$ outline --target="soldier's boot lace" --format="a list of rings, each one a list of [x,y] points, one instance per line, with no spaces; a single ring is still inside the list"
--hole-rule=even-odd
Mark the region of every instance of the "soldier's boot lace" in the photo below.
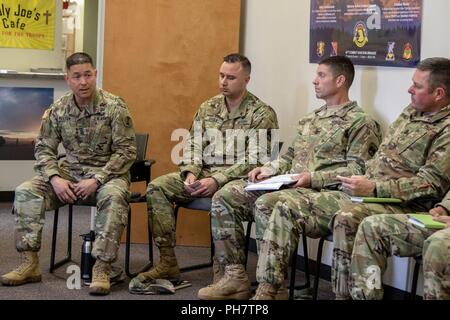
[[[255,295],[253,296],[251,300],[276,300],[276,298],[278,290],[275,286],[269,283],[260,283],[257,288]]]
[[[92,272],[92,280],[90,285],[90,289],[89,293],[93,295],[106,295],[110,293],[111,284],[110,283],[110,275],[112,267],[111,263],[102,261],[97,259],[93,267]]]
[[[247,300],[251,297],[250,283],[248,276],[243,265],[239,264],[225,266],[225,273],[218,282],[208,286],[199,290],[198,294],[198,298],[202,300]]]
[[[40,282],[42,277],[40,268],[39,263],[38,253],[31,251],[25,251],[21,253],[21,264],[10,272],[1,276],[1,284],[8,286],[16,286],[21,285],[27,283]]]
[[[131,281],[136,282],[144,283],[158,279],[164,279],[176,282],[180,281],[180,272],[174,250],[174,248],[170,247],[160,247],[160,260],[158,264],[147,271],[139,274]]]

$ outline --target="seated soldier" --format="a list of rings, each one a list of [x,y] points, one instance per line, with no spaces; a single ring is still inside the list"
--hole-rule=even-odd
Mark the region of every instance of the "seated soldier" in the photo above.
[[[213,284],[201,289],[198,294],[198,298],[206,300],[249,299],[251,294],[249,279],[244,267],[245,255],[245,239],[242,222],[254,220],[254,211],[263,213],[260,220],[256,220],[256,240],[261,240],[266,224],[265,217],[269,217],[276,202],[282,199],[289,199],[291,207],[303,206],[295,199],[304,194],[313,197],[321,196],[319,190],[333,188],[338,184],[337,175],[364,174],[365,162],[375,154],[381,139],[379,125],[354,102],[350,101],[348,93],[354,78],[354,66],[348,58],[339,56],[324,59],[318,64],[316,77],[313,82],[317,98],[324,100],[326,104],[320,108],[300,119],[296,135],[292,144],[283,156],[251,171],[249,175],[249,181],[259,181],[274,175],[289,173],[298,173],[289,189],[274,192],[258,191],[248,191],[244,189],[247,183],[245,180],[237,180],[230,183],[214,195],[211,214],[216,260],[221,264],[214,275]],[[311,228],[316,235],[325,232],[328,221],[328,216],[321,216],[321,211],[318,207]],[[282,286],[276,291],[277,299],[287,299],[287,291]],[[293,239],[293,248],[297,240]]]
[[[434,220],[446,223],[446,229],[438,231],[419,227],[411,223],[407,215],[401,214],[385,214],[368,217],[363,220],[358,229],[351,259],[349,288],[352,299],[383,299],[382,277],[387,267],[387,258],[392,255],[403,257],[423,256],[424,291],[424,299],[431,300],[450,300],[450,215],[450,192],[446,196],[437,206],[429,210],[429,214],[433,216]]]
[[[430,58],[420,62],[413,76],[413,84],[409,90],[411,97],[411,103],[391,126],[386,136],[373,159],[367,162],[365,175],[357,175],[350,177],[337,176],[342,183],[342,191],[326,191],[313,198],[308,195],[298,195],[295,201],[305,204],[297,207],[290,206],[291,199],[281,199],[274,207],[261,243],[257,271],[257,279],[260,284],[255,299],[273,299],[274,293],[281,286],[289,257],[294,253],[295,244],[300,233],[305,231],[308,236],[317,224],[321,226],[322,234],[328,231],[321,220],[317,219],[315,213],[319,210],[324,212],[319,217],[328,217],[328,221],[335,213],[334,220],[329,221],[333,228],[333,240],[334,244],[332,268],[332,287],[337,299],[349,299],[350,295],[348,287],[350,259],[353,248],[354,237],[360,222],[365,216],[388,213],[405,213],[427,211],[443,198],[450,186],[450,163],[447,156],[450,145],[450,60],[445,58]],[[385,198],[389,197],[402,199],[402,204],[380,203],[352,203],[350,195]],[[265,224],[267,214],[257,209],[255,220],[262,219]]]
[[[259,155],[269,155],[271,131],[278,128],[277,116],[273,109],[246,89],[250,79],[251,67],[250,61],[245,57],[239,54],[230,54],[225,57],[219,71],[219,86],[222,93],[202,103],[194,119],[188,142],[184,150],[183,159],[179,167],[179,172],[170,173],[159,177],[150,182],[147,189],[148,217],[155,243],[160,252],[160,262],[147,271],[141,273],[130,281],[130,291],[144,287],[150,282],[159,279],[175,280],[181,276],[175,254],[175,232],[174,203],[188,203],[194,199],[212,197],[218,190],[234,180],[245,177],[249,171],[259,164]],[[243,145],[242,150],[235,151],[238,147],[234,148],[234,139],[226,140],[229,135],[237,138],[237,145]],[[265,141],[253,141],[253,137],[264,137]],[[211,157],[204,156],[207,152]],[[250,158],[256,155],[256,159]]]
[[[21,253],[22,263],[17,268],[1,277],[2,284],[12,286],[41,281],[41,274],[38,257],[38,252],[41,246],[42,230],[45,219],[45,211],[56,209],[66,204],[97,203],[97,214],[95,220],[96,236],[91,255],[96,259],[89,293],[102,295],[110,293],[110,282],[111,264],[117,259],[121,236],[127,220],[130,179],[129,170],[136,157],[136,143],[132,120],[126,104],[122,99],[96,87],[97,70],[94,68],[92,59],[87,53],[75,53],[66,59],[66,81],[72,92],[68,93],[52,104],[44,113],[40,130],[35,147],[35,170],[38,175],[18,186],[15,191],[14,211],[16,215],[16,249]],[[62,162],[58,163],[58,146],[61,141],[67,155]]]

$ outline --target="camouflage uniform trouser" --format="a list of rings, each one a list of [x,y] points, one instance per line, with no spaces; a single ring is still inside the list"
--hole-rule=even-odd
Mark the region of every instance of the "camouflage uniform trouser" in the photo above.
[[[193,197],[184,190],[184,181],[178,172],[174,172],[159,177],[151,181],[147,188],[147,195],[148,219],[152,232],[155,243],[159,248],[164,247],[175,247],[176,243],[176,226],[174,214],[174,203],[188,203],[196,198]],[[203,170],[199,178],[200,179],[205,178]]]
[[[258,282],[265,282],[279,285],[283,283],[288,267],[290,258],[297,246],[301,232],[312,238],[318,238],[330,232],[329,226],[335,212],[339,210],[339,202],[350,199],[347,195],[339,191],[319,192],[309,189],[298,188],[285,190],[262,196],[257,200],[255,214],[257,237],[260,249],[256,275]],[[266,201],[274,194],[278,194],[277,201]]]
[[[215,193],[212,200],[211,219],[211,229],[214,242],[216,259],[222,267],[232,264],[244,264],[245,260],[245,234],[243,226],[243,221],[254,221],[253,211],[256,199],[267,192],[261,191],[256,191],[248,192],[244,189],[247,183],[243,180],[235,180],[228,183]]]
[[[350,269],[351,257],[358,228],[363,219],[371,215],[388,214],[401,214],[415,212],[418,210],[398,205],[394,205],[370,203],[358,204],[347,202],[342,204],[341,209],[337,211],[334,219],[333,230],[333,254],[331,276],[333,292],[337,295],[343,297],[350,297],[349,284],[350,286]]]
[[[392,255],[404,257],[423,255],[424,280],[424,299],[450,299],[450,232],[449,228],[434,233],[430,230],[417,227],[408,222],[408,217],[402,214],[398,215],[386,215],[382,214],[364,219],[359,227],[351,259],[351,274],[349,286],[352,299],[383,299],[382,277],[386,269],[388,257]]]
[[[92,204],[96,203],[97,209],[97,214],[95,218],[95,226],[96,236],[92,252],[92,256],[106,262],[114,262],[117,258],[121,235],[127,223],[127,215],[129,206],[128,202],[129,198],[129,179],[124,177],[110,180],[99,188],[95,195],[84,201],[80,201],[75,204]],[[42,177],[36,176],[30,180],[23,183],[16,188],[15,193],[14,209],[16,214],[15,221],[15,225],[16,247],[19,252],[24,251],[39,251],[41,246],[42,231],[45,220],[45,211],[53,210],[65,205],[57,197],[50,183],[44,181]],[[75,181],[76,180],[66,173],[61,173],[61,177],[68,180]]]

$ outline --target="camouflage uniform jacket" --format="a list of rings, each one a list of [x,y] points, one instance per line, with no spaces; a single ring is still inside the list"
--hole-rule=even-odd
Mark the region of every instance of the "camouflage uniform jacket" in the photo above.
[[[59,175],[61,168],[67,169],[76,178],[97,178],[102,185],[113,178],[127,174],[136,157],[136,147],[135,134],[131,117],[125,102],[120,98],[98,88],[94,102],[81,110],[76,106],[73,93],[67,93],[50,106],[44,113],[39,134],[35,148],[35,154],[36,160],[35,171],[47,181],[54,175]],[[57,152],[58,146],[61,141],[65,149],[66,156],[62,162],[58,165]]]
[[[365,174],[365,161],[371,158],[375,153],[381,141],[381,134],[379,125],[354,102],[349,102],[340,106],[329,108],[325,105],[301,119],[298,126],[296,137],[286,153],[277,159],[264,165],[269,168],[272,175],[288,173],[299,173],[305,171],[311,172],[311,178],[312,188],[318,190],[325,188],[329,188],[338,184],[337,175],[345,176]]]
[[[220,187],[232,180],[246,177],[247,173],[257,165],[261,163],[255,157],[260,154],[269,155],[271,134],[269,129],[278,129],[278,123],[275,111],[248,91],[239,107],[231,113],[227,109],[224,95],[218,95],[202,103],[194,118],[193,126],[190,131],[190,135],[184,150],[184,157],[180,164],[180,172],[183,179],[189,171],[199,178],[201,172],[205,171],[215,179]],[[229,134],[244,135],[244,139],[239,139],[235,145],[235,139]],[[255,141],[258,136],[269,139],[265,142],[261,140]],[[212,155],[214,159],[206,159],[204,153]],[[242,149],[238,149],[239,141],[244,144]]]
[[[438,206],[443,207],[446,211],[448,216],[449,215],[450,217],[450,191],[448,191],[444,198],[435,206]]]
[[[378,197],[391,197],[403,199],[407,204],[418,210],[426,211],[443,198],[450,185],[450,159],[449,155],[450,145],[450,105],[431,115],[424,115],[416,111],[411,106],[407,107],[389,129],[388,134],[374,157],[367,165],[366,177],[376,183],[376,192]]]

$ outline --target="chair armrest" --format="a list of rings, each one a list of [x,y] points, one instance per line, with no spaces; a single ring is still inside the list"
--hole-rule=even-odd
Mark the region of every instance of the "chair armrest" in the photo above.
[[[131,181],[131,182],[146,181],[147,185],[150,182],[151,178],[151,166],[157,161],[150,159],[145,159],[143,160],[138,160],[133,163],[130,169]]]

